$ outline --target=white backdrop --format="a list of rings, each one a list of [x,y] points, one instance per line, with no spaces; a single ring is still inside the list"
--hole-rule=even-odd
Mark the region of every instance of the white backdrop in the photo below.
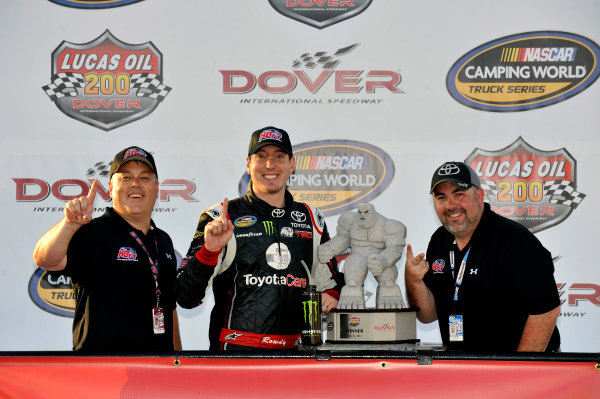
[[[1,202],[5,210],[0,269],[0,350],[70,350],[72,318],[58,316],[38,306],[29,293],[29,283],[36,270],[31,254],[38,237],[61,218],[65,196],[81,193],[80,182],[97,176],[106,188],[107,178],[98,174],[98,162],[108,163],[116,152],[133,144],[155,153],[162,190],[177,191],[157,202],[154,221],[171,235],[177,251],[185,254],[201,211],[224,197],[238,197],[238,185],[245,170],[245,155],[251,131],[270,124],[289,131],[293,144],[341,139],[370,144],[388,153],[394,166],[392,183],[370,201],[378,211],[407,225],[407,240],[418,251],[425,251],[431,233],[439,226],[427,189],[433,170],[446,160],[465,160],[476,148],[497,152],[520,138],[540,151],[566,150],[576,161],[576,187],[586,198],[561,222],[535,234],[557,259],[555,276],[564,301],[558,322],[565,352],[600,352],[600,278],[591,249],[597,245],[600,197],[595,166],[600,156],[599,121],[600,87],[596,82],[575,96],[545,107],[518,112],[491,112],[470,108],[453,99],[446,86],[446,77],[453,64],[472,49],[507,36],[536,31],[563,31],[600,43],[600,4],[596,1],[506,1],[489,4],[471,0],[448,2],[374,0],[363,13],[321,30],[280,14],[265,0],[193,1],[147,0],[127,6],[97,10],[66,7],[47,1],[2,1],[0,36],[2,82],[0,182]],[[162,83],[172,89],[160,103],[143,118],[107,131],[64,115],[42,89],[53,75],[52,54],[63,41],[80,44],[93,41],[108,30],[118,40],[131,44],[151,43],[162,53]],[[304,72],[313,82],[325,68],[292,65],[302,55],[323,51],[329,55],[356,43],[352,51],[337,56],[335,71],[361,71],[359,82],[350,83],[349,72],[342,73],[336,89],[334,74],[315,92],[311,92],[298,77],[287,93],[270,93],[257,85],[245,93],[226,93],[222,71],[246,71],[257,77],[268,71]],[[209,299],[201,308],[179,311],[182,337],[185,350],[207,349],[208,316],[212,303]],[[418,337],[425,342],[439,342],[438,324],[418,325]],[[364,82],[385,80],[391,77],[401,77],[395,92],[382,86],[369,93]],[[287,81],[276,77],[266,81],[267,87],[284,87]],[[331,232],[335,231],[337,214],[326,217]],[[341,92],[344,86],[364,87],[358,92]],[[108,291],[119,276],[106,276]],[[95,205],[101,209],[109,203],[98,197]],[[404,256],[398,264],[403,275]],[[375,292],[372,280],[366,290]],[[231,84],[240,86],[244,83],[234,79]]]

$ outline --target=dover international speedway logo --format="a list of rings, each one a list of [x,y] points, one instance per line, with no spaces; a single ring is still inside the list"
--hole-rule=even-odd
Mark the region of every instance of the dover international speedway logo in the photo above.
[[[357,207],[359,203],[368,202],[383,192],[391,183],[395,171],[393,162],[390,156],[382,150],[370,144],[355,141],[341,140],[325,140],[304,143],[293,146],[296,160],[295,170],[288,180],[288,189],[293,196],[295,201],[304,202],[317,207],[323,212],[324,216],[332,216]],[[248,189],[250,178],[249,174],[244,174],[239,185],[239,194],[244,196]]]
[[[63,41],[52,54],[52,64],[51,83],[42,88],[59,109],[68,116],[106,131],[116,128],[149,115],[172,89],[162,84],[162,53],[150,42],[142,44],[130,44],[120,41],[107,30],[97,38],[85,44],[76,44]]]
[[[12,179],[15,184],[15,202],[20,203],[29,203],[33,205],[32,211],[36,213],[64,213],[65,202],[88,194],[94,180],[98,179],[98,191],[96,195],[96,206],[93,212],[104,212],[105,206],[110,205],[111,197],[108,185],[109,173],[113,160],[107,162],[103,161],[95,162],[80,176],[63,176],[59,179],[38,176],[32,177],[13,177]],[[174,205],[181,202],[195,202],[199,201],[194,196],[196,185],[194,179],[166,178],[159,182],[159,192],[153,213],[174,213],[179,209]],[[159,206],[164,204],[169,206]]]
[[[269,0],[269,2],[275,10],[285,16],[317,28],[322,29],[334,24],[356,16],[366,10],[373,0]]]
[[[489,42],[470,51],[459,59],[452,67],[447,76],[447,88],[452,97],[463,105],[481,110],[501,112],[530,110],[555,104],[580,93],[587,88],[597,79],[600,72],[598,65],[600,50],[597,44],[587,38],[569,33],[548,31],[525,33],[509,36]]]
[[[379,104],[384,100],[380,98],[373,98],[373,94],[388,93],[405,93],[398,86],[402,81],[402,77],[399,71],[379,68],[366,71],[358,67],[339,69],[342,60],[347,58],[360,45],[356,43],[335,50],[330,53],[326,51],[305,52],[294,58],[291,64],[292,70],[284,70],[279,67],[272,66],[265,71],[258,73],[238,68],[234,69],[221,69],[223,94],[241,95],[240,104]],[[310,93],[309,98],[296,98],[283,95],[287,94],[294,95]],[[260,94],[266,94],[266,98],[248,98],[247,93]],[[331,98],[323,98],[332,94],[336,96]]]
[[[488,151],[477,148],[464,161],[470,165],[480,178],[482,188],[491,207],[495,212],[520,223],[534,233],[555,225],[565,220],[586,196],[577,191],[576,161],[565,148],[552,151],[545,151],[532,147],[520,137],[516,141],[499,151]]]

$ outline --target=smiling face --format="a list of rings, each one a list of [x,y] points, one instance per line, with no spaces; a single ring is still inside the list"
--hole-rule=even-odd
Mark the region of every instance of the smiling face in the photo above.
[[[143,223],[150,223],[151,214],[158,195],[159,185],[156,174],[144,163],[136,161],[131,161],[126,163],[119,168],[118,172],[114,174],[109,182],[109,189],[113,203],[114,210],[126,220],[130,222],[134,220],[136,224]]]
[[[295,158],[291,157],[280,148],[274,145],[267,145],[247,158],[247,172],[251,177],[252,187],[256,196],[273,206],[280,207],[284,206],[285,190],[287,183],[288,177],[293,173],[295,165]]]
[[[483,189],[479,189],[472,187],[466,190],[462,190],[455,185],[449,182],[442,182],[437,185],[433,192],[433,199],[436,212],[439,219],[443,225],[456,239],[457,243],[465,245],[470,239],[479,222],[484,209],[483,205],[484,193]]]

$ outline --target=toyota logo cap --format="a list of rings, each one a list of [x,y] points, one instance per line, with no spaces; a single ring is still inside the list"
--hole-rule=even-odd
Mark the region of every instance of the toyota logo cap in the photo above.
[[[481,184],[479,178],[473,169],[463,162],[447,162],[436,169],[431,181],[431,187],[430,192],[431,194],[437,185],[442,182],[449,182],[455,185],[462,190],[465,190],[473,186],[480,188]]]

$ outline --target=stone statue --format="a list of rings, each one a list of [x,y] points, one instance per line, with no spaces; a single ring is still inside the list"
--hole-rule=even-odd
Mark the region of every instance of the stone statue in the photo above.
[[[337,235],[327,242],[319,246],[318,253],[320,262],[325,262],[350,247],[351,253],[344,265],[345,285],[342,289],[337,309],[365,309],[365,302],[363,285],[369,270],[377,282],[376,301],[376,309],[400,309],[405,307],[400,287],[395,283],[398,276],[398,270],[395,264],[401,257],[405,245],[406,227],[401,222],[387,218],[376,212],[374,206],[368,203],[360,203],[357,212],[350,211],[345,212],[338,218]]]

